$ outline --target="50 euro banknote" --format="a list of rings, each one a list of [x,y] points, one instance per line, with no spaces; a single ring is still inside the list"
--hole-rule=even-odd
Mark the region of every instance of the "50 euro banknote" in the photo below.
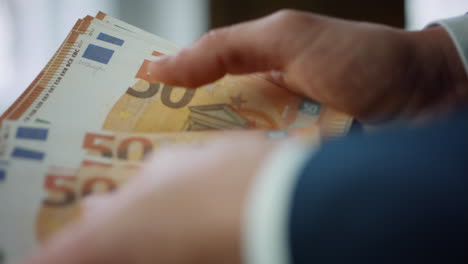
[[[123,183],[118,176],[123,174],[126,179],[131,177],[134,173],[113,163],[111,168],[103,167],[104,162],[100,161],[98,166],[96,162],[83,161],[83,165],[77,168],[65,168],[61,166],[47,166],[40,162],[21,159],[15,159],[7,162],[0,161],[0,172],[4,175],[0,179],[0,213],[1,217],[0,228],[0,263],[16,263],[38,248],[52,235],[74,220],[78,220],[83,211],[79,203],[86,197],[94,194],[115,190],[106,187],[114,188]],[[130,168],[136,168],[133,163]]]
[[[290,139],[301,139],[308,143],[320,144],[320,131],[315,131],[307,138],[282,131],[244,130],[215,130],[190,132],[158,133],[145,133],[115,132],[103,130],[91,130],[73,127],[73,122],[65,126],[50,125],[8,120],[4,120],[0,128],[0,159],[5,161],[21,159],[51,165],[56,164],[66,167],[77,167],[84,155],[100,158],[106,158],[117,161],[144,162],[150,154],[162,148],[167,148],[180,145],[201,146],[217,140],[228,140],[232,141],[243,140],[247,137],[253,137],[259,140],[268,140],[274,142],[279,142]]]
[[[20,259],[68,224],[79,219],[86,210],[81,203],[84,199],[93,195],[114,192],[134,177],[152,152],[165,148],[177,146],[184,146],[192,148],[201,148],[213,141],[223,139],[236,142],[246,137],[277,142],[290,139],[289,134],[265,131],[208,131],[185,133],[127,133],[103,131],[78,131],[72,127],[35,124],[13,121],[4,121],[0,130],[1,135],[9,135],[1,143],[7,145],[5,153],[0,159],[0,197],[2,201],[0,208],[2,219],[0,226],[0,247],[8,261]],[[316,138],[314,143],[321,141]]]
[[[308,99],[302,98],[275,84],[256,75],[240,76],[227,76],[217,82],[195,89],[171,86],[158,82],[151,70],[151,61],[162,54],[175,54],[179,48],[174,44],[103,13],[99,13],[96,18],[88,16],[78,21],[55,54],[33,82],[0,119],[0,195],[2,202],[0,209],[2,217],[0,225],[0,264],[11,263],[18,260],[68,223],[80,218],[84,210],[80,203],[84,198],[97,193],[107,193],[117,190],[133,177],[151,153],[165,147],[179,145],[198,147],[217,139],[226,137],[233,141],[238,140],[247,133],[254,138],[279,140],[307,136],[309,141],[318,143],[321,139],[345,134],[353,120],[348,116]]]
[[[146,34],[135,32],[129,33],[109,21],[109,16],[103,16],[102,20],[90,17],[79,20],[60,49],[32,84],[14,104],[3,114],[2,119],[7,119],[56,124],[63,124],[72,119],[75,127],[126,132],[170,132],[245,129],[282,130],[306,134],[316,126],[320,127],[324,135],[340,135],[346,131],[351,121],[351,117],[322,106],[311,100],[302,98],[275,84],[255,75],[241,76],[228,76],[214,83],[195,89],[169,86],[158,82],[151,70],[151,60],[161,54],[171,54],[176,52],[175,45],[171,46],[155,37],[151,38]]]

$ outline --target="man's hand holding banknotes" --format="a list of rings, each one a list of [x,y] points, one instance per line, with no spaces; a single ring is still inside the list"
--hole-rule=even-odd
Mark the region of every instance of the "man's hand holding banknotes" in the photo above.
[[[375,157],[385,157],[391,149],[369,147],[365,141],[380,136],[378,132],[369,139],[363,136],[353,136],[310,148],[298,142],[277,143],[253,136],[220,139],[201,148],[184,147],[163,149],[150,157],[137,175],[128,185],[114,193],[86,201],[84,216],[49,241],[23,264],[116,264],[249,263],[261,259],[250,245],[259,250],[267,244],[255,246],[255,231],[251,225],[263,210],[281,210],[281,203],[262,209],[258,200],[284,201],[289,209],[284,211],[282,226],[272,226],[280,220],[262,218],[265,226],[271,225],[273,232],[283,233],[281,245],[286,247],[288,263],[328,263],[348,257],[352,260],[379,260],[379,255],[401,260],[405,252],[398,246],[405,237],[409,249],[418,232],[413,228],[412,217],[435,217],[426,211],[415,210],[393,215],[401,223],[408,223],[408,228],[392,238],[383,234],[388,226],[382,224],[360,230],[363,242],[350,251],[344,248],[346,236],[354,237],[346,224],[339,225],[341,217],[348,220],[356,203],[377,203],[379,208],[392,207],[384,198],[373,192],[365,199],[347,199],[347,203],[335,204],[357,188],[381,188],[373,185],[374,179],[389,179],[388,168],[372,168],[380,163],[368,164]],[[420,31],[410,32],[375,24],[347,21],[297,11],[285,10],[260,19],[209,32],[197,42],[174,55],[162,56],[149,64],[149,77],[171,85],[195,87],[217,80],[227,74],[258,73],[291,91],[347,113],[364,122],[382,123],[400,120],[422,122],[422,127],[450,114],[466,103],[468,92],[468,80],[461,56],[446,30],[440,26],[429,27]],[[405,175],[399,170],[394,171],[396,180],[422,173],[412,161],[411,144],[399,146],[402,155],[408,155],[407,164],[399,166],[398,159],[388,161],[403,171],[407,167],[417,168]],[[301,213],[321,218],[315,222],[304,217],[302,225],[304,237],[297,237],[295,209],[302,202]],[[350,151],[336,152],[335,148],[353,146],[353,141],[367,153],[347,156]],[[300,188],[310,188],[311,199],[301,201],[298,196]],[[416,263],[439,253],[427,251],[425,257],[414,251]],[[430,240],[418,245],[423,249],[437,248],[437,241]],[[342,237],[323,234],[327,229],[340,230]],[[426,192],[418,190],[421,200],[432,195],[429,186]],[[298,177],[313,181],[317,184],[300,185]],[[433,221],[427,228],[442,228],[442,222]],[[275,243],[271,240],[270,255],[277,255]],[[453,208],[454,213],[463,209],[466,221],[466,196],[463,208]],[[367,172],[358,176],[353,171],[361,171],[364,166]],[[412,131],[400,130],[403,139]],[[445,177],[434,172],[430,179]],[[267,173],[277,171],[282,176],[272,176]],[[321,191],[321,196],[314,196],[315,188]],[[455,245],[452,249],[454,254],[460,253]],[[379,137],[383,141],[394,134]],[[273,186],[275,182],[284,182],[282,186]],[[459,232],[466,234],[467,224]],[[459,175],[455,168],[449,175]],[[330,181],[335,178],[336,189]],[[331,255],[332,244],[337,247]],[[364,256],[363,251],[375,257]],[[467,180],[459,183],[466,187]],[[327,160],[335,160],[332,166]],[[456,241],[442,240],[450,244]],[[367,217],[374,218],[372,211]]]

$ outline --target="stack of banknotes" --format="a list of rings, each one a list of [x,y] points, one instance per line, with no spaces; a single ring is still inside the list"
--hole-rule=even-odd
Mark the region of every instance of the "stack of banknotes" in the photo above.
[[[93,194],[115,191],[133,176],[144,163],[145,157],[159,148],[187,144],[197,147],[218,137],[231,137],[234,141],[239,134],[248,133],[274,140],[281,140],[296,137],[325,139],[345,134],[353,120],[348,116],[293,94],[259,75],[227,76],[217,82],[195,89],[169,86],[152,79],[149,64],[159,55],[176,53],[179,47],[168,41],[100,12],[96,17],[88,16],[78,21],[57,51],[33,82],[0,119],[0,264],[15,262],[37,248],[65,225],[80,218],[82,211],[80,201]]]

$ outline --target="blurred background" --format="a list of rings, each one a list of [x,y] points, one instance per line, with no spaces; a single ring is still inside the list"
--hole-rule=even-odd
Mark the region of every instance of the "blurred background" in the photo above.
[[[382,23],[411,30],[421,29],[430,22],[441,18],[464,14],[468,11],[468,0],[400,0],[384,1],[366,0],[356,1],[322,0],[129,0],[21,0],[0,0],[0,114],[4,111],[21,93],[42,69],[78,18],[88,15],[95,15],[99,10],[184,46],[190,44],[210,28],[217,27],[259,17],[282,8],[294,8],[349,19]]]

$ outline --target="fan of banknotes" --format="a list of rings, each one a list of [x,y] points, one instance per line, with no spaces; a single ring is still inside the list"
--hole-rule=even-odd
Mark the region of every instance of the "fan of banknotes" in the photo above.
[[[258,75],[228,76],[214,83],[195,89],[169,86],[152,80],[148,70],[150,62],[162,54],[174,54],[179,48],[172,43],[101,12],[96,17],[88,16],[78,21],[52,58],[26,90],[0,118],[0,264],[11,263],[20,259],[33,250],[69,222],[79,219],[81,212],[80,201],[93,194],[115,191],[133,176],[150,153],[161,147],[188,144],[196,147],[219,137],[232,137],[234,141],[239,134],[250,133],[273,140],[282,140],[295,137],[326,139],[340,136],[347,132],[352,120],[349,116],[322,106],[311,100],[299,97]]]

